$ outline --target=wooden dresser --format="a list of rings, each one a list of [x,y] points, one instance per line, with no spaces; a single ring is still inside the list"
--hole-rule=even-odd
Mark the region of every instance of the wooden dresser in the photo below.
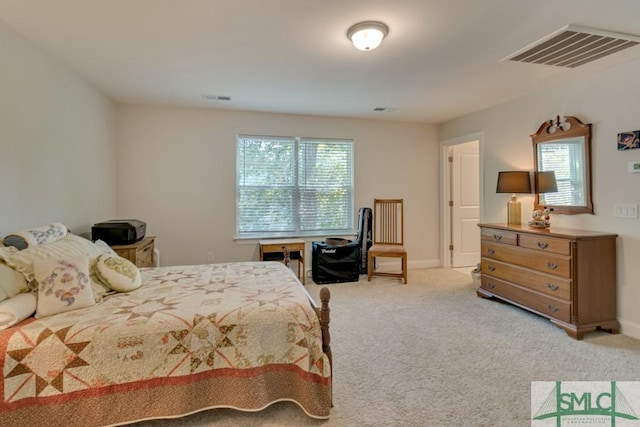
[[[154,246],[155,236],[147,236],[134,243],[126,245],[111,245],[112,249],[120,256],[129,260],[139,267],[153,267],[154,261]]]
[[[616,316],[616,234],[612,234],[560,228],[537,229],[526,226],[509,226],[502,224],[479,224],[481,231],[481,286],[477,290],[478,297],[495,297],[546,317],[554,324],[566,330],[567,334],[576,339],[582,339],[585,333],[601,328],[615,334],[619,332],[619,325]]]

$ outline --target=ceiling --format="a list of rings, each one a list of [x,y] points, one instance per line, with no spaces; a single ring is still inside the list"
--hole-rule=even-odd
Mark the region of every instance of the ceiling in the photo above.
[[[118,103],[180,106],[438,123],[514,99],[528,93],[640,57],[640,45],[575,69],[505,61],[501,59],[569,24],[640,36],[640,0],[285,0],[0,0],[0,21],[73,70]],[[389,34],[378,49],[367,52],[356,50],[345,35],[350,26],[364,20],[379,20],[389,25]],[[231,97],[231,101],[205,99],[202,94]],[[380,112],[372,111],[379,106],[388,110]]]

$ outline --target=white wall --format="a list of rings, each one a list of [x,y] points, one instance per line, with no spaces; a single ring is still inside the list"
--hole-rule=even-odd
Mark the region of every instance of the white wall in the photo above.
[[[573,228],[617,233],[618,301],[618,316],[624,333],[640,338],[640,279],[640,219],[621,219],[613,217],[614,205],[618,203],[640,204],[640,174],[627,174],[627,161],[640,161],[640,150],[617,151],[616,142],[617,133],[640,129],[640,86],[638,82],[640,59],[601,72],[588,78],[584,77],[555,88],[445,123],[442,127],[440,136],[442,140],[479,131],[484,132],[484,181],[482,185],[484,196],[481,217],[483,222],[505,222],[507,195],[495,193],[497,173],[501,170],[533,170],[533,152],[530,134],[534,133],[542,122],[559,114],[576,116],[586,123],[592,123],[592,172],[595,215],[552,215],[552,225]],[[523,205],[523,221],[529,217],[534,197],[519,197]]]
[[[87,233],[93,223],[115,214],[115,105],[81,78],[27,42],[4,25],[0,24],[0,207],[0,238],[10,232],[54,222],[64,222],[75,234]]]
[[[163,265],[207,263],[207,252],[212,251],[216,262],[257,260],[259,255],[257,241],[235,241],[235,155],[237,134],[253,134],[343,138],[354,139],[355,173],[355,207],[372,206],[373,197],[403,197],[405,201],[406,236],[410,267],[439,266],[438,144],[437,127],[428,125],[293,115],[221,111],[200,109],[120,106],[118,117],[118,216],[138,218],[147,222],[149,233],[157,236]],[[307,270],[311,268],[309,244]]]

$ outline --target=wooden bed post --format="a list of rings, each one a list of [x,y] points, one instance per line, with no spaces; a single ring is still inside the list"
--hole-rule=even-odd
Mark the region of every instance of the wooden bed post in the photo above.
[[[320,309],[317,309],[322,336],[322,347],[323,353],[327,355],[330,365],[331,379],[333,383],[333,364],[332,353],[330,345],[330,334],[329,330],[330,316],[330,312],[329,303],[331,294],[327,287],[323,287],[320,291],[320,297],[321,305]],[[331,387],[331,405],[333,408],[333,393]]]
[[[333,366],[332,359],[332,354],[330,344],[330,334],[329,330],[330,316],[330,310],[329,306],[330,296],[330,292],[327,287],[323,287],[320,292],[321,307],[319,311],[319,321],[321,328],[322,334],[323,348],[323,352],[328,356],[331,367],[331,371]]]

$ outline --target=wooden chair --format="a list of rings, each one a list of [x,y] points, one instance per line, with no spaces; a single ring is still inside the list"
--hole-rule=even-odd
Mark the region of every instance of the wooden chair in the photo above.
[[[373,244],[368,252],[367,275],[370,282],[372,275],[386,276],[402,278],[405,285],[407,282],[407,253],[404,246],[404,238],[403,199],[374,199],[373,224]],[[376,270],[375,263],[377,257],[401,258],[401,273]]]

